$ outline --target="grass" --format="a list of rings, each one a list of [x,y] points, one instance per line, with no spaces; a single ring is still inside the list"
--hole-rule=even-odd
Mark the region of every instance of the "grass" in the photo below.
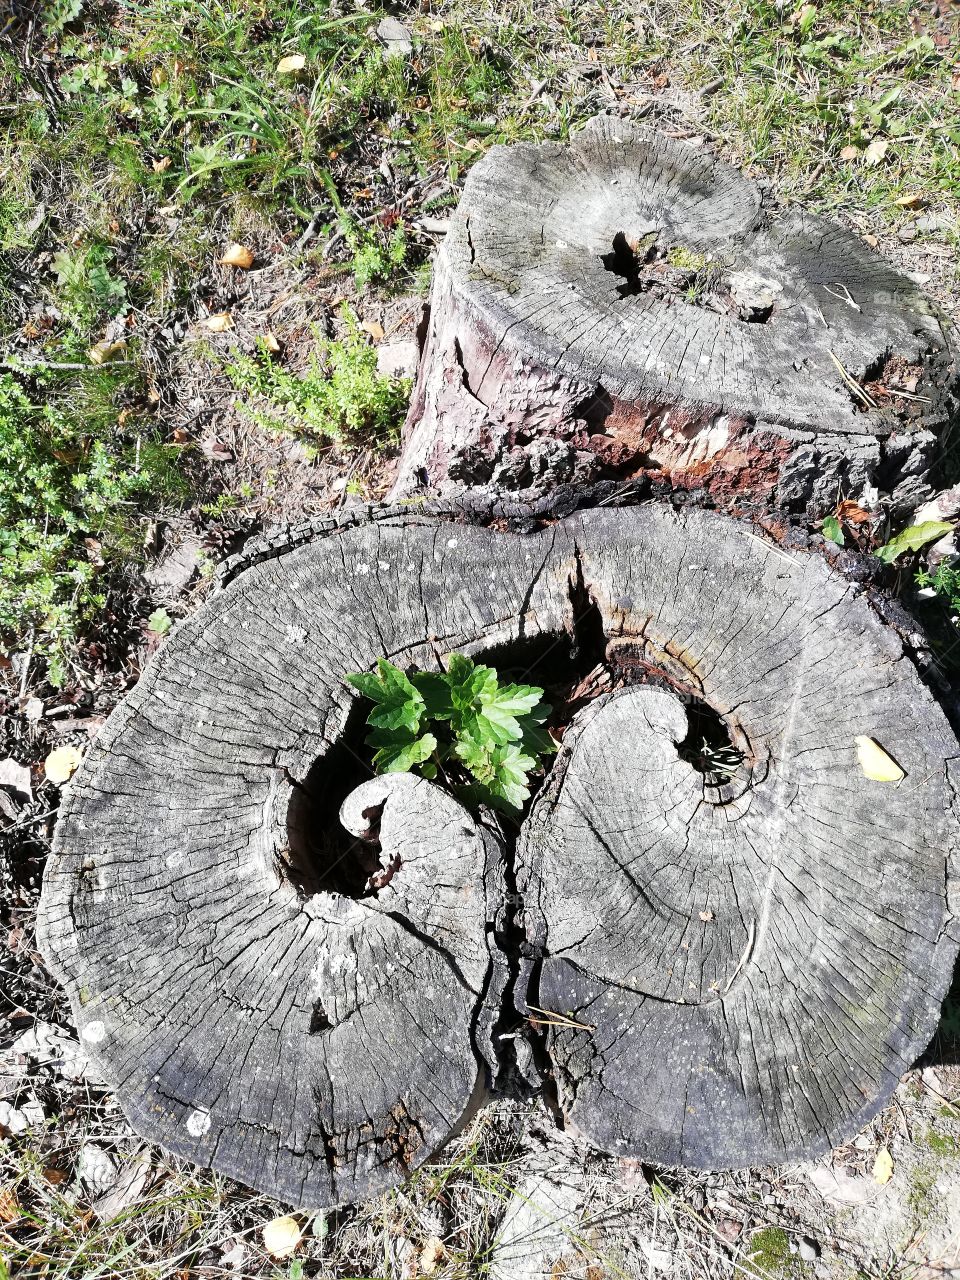
[[[257,228],[290,249],[310,227],[307,249],[350,275],[355,296],[416,287],[430,241],[415,229],[416,218],[451,205],[472,162],[493,143],[568,134],[572,125],[610,104],[646,111],[652,93],[705,87],[703,122],[733,156],[818,208],[871,210],[894,225],[923,205],[955,213],[960,192],[960,96],[952,51],[922,27],[908,2],[776,6],[763,0],[643,6],[632,16],[595,3],[541,8],[514,0],[488,13],[450,2],[406,16],[415,49],[410,57],[388,57],[376,37],[379,10],[340,13],[325,3],[277,3],[122,0],[112,7],[58,0],[8,32],[0,54],[0,315],[8,355],[61,364],[85,363],[90,351],[129,337],[125,359],[157,411],[175,400],[177,388],[164,386],[154,336],[172,314],[197,309],[197,278],[227,242]],[[183,469],[179,486],[166,466],[130,468],[125,444],[111,443],[109,488],[118,496],[111,530],[84,517],[71,527],[54,502],[16,520],[16,574],[38,576],[21,609],[8,600],[0,627],[8,648],[32,636],[60,668],[96,603],[97,590],[80,548],[88,536],[133,547],[144,518],[174,498],[208,507],[215,497]],[[60,433],[81,440],[88,412],[99,425],[87,448],[95,449],[123,396],[111,378],[61,377]],[[277,360],[267,392],[296,407],[298,422],[319,403],[316,368],[302,390],[289,385]],[[35,548],[54,538],[91,587],[50,586],[48,560]],[[255,385],[269,380],[242,351],[230,367]],[[334,425],[369,412],[369,386],[363,402],[343,413],[338,390]],[[143,419],[141,443],[164,444],[162,422]],[[33,417],[34,452],[49,452],[48,428]],[[285,74],[277,68],[291,53],[303,56],[303,70]],[[29,398],[38,390],[8,368]]]

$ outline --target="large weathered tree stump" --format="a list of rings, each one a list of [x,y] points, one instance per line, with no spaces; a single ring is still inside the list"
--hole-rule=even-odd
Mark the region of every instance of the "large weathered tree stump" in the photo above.
[[[613,117],[597,117],[569,143],[496,147],[472,170],[437,260],[428,326],[394,494],[404,495],[425,484],[441,494],[472,487],[540,494],[559,484],[659,472],[679,487],[707,490],[720,505],[750,503],[819,515],[833,508],[840,495],[876,506],[878,489],[896,511],[912,509],[924,495],[937,441],[955,410],[956,367],[944,325],[918,289],[846,229],[797,208],[770,212],[753,181],[704,153]]]
[[[137,1130],[171,1150],[301,1205],[343,1204],[386,1187],[429,1158],[508,1070],[517,1019],[543,1038],[549,1087],[572,1124],[608,1150],[699,1166],[730,1166],[816,1154],[876,1111],[932,1034],[957,951],[954,774],[959,746],[904,648],[861,592],[813,555],[784,553],[724,516],[649,507],[587,512],[525,537],[408,513],[299,530],[231,565],[221,589],[173,635],[93,745],[64,802],[38,923],[43,951],[70,994],[80,1032]],[[517,838],[425,780],[371,777],[359,756],[365,710],[342,676],[381,657],[430,668],[458,650],[552,688],[562,748]],[[857,763],[856,736],[872,736],[906,771],[899,787],[868,780]]]

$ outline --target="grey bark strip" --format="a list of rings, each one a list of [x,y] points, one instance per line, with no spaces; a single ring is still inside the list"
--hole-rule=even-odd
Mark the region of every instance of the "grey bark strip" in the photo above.
[[[956,412],[957,367],[946,326],[919,289],[844,228],[801,209],[768,210],[751,180],[711,156],[614,117],[597,117],[567,144],[495,146],[473,169],[437,259],[427,332],[394,495],[410,494],[422,483],[443,494],[470,487],[538,494],[566,480],[578,483],[654,469],[683,487],[707,488],[723,506],[746,501],[819,515],[833,508],[839,491],[855,499],[874,487],[888,494],[899,512],[926,493],[939,438]],[[913,368],[912,392],[895,389],[894,366]],[[671,270],[671,255],[682,264],[712,258],[699,273]],[[868,388],[885,377],[894,389],[888,396]]]
[[[527,536],[398,512],[286,535],[237,564],[205,606],[177,629],[99,736],[66,794],[42,896],[39,935],[44,955],[69,992],[80,1032],[138,1132],[179,1154],[299,1205],[324,1206],[359,1200],[399,1181],[437,1150],[481,1101],[500,1049],[492,1033],[509,990],[520,1017],[551,1009],[584,1026],[546,1029],[561,1103],[570,1123],[606,1149],[692,1164],[735,1165],[812,1153],[847,1133],[879,1107],[932,1034],[959,944],[955,919],[957,827],[951,778],[960,750],[904,649],[861,592],[812,555],[786,557],[725,516],[648,507],[583,513]],[[505,834],[423,780],[371,780],[346,750],[364,713],[342,674],[371,667],[379,655],[433,669],[450,652],[544,663],[567,652],[586,602],[601,620],[603,653],[625,686],[575,719],[521,833],[515,861],[529,951],[515,986],[501,953]],[[729,781],[697,772],[676,750],[686,713],[708,705],[745,756],[742,774]],[[868,782],[855,760],[854,735],[873,735],[907,771],[900,788]],[[345,824],[376,863],[340,862],[337,812],[346,797]],[[346,868],[373,878],[351,886]]]

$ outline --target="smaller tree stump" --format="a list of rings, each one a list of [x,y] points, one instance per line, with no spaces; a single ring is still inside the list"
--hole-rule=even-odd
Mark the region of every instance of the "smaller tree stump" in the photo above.
[[[496,147],[472,170],[436,263],[428,326],[394,494],[404,496],[424,484],[443,494],[471,488],[512,491],[529,500],[561,484],[657,473],[679,487],[706,490],[719,505],[754,504],[818,516],[833,508],[839,494],[875,505],[878,489],[897,512],[911,509],[926,495],[936,442],[956,410],[956,366],[945,325],[917,288],[842,227],[799,209],[768,211],[755,184],[725,163],[617,118],[597,117],[568,143]]]

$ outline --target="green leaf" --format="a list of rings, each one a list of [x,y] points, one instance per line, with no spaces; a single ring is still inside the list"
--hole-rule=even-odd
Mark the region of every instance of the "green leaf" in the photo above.
[[[454,715],[454,710],[448,678],[445,673],[425,672],[417,672],[411,678],[414,685],[423,698],[425,706],[425,716],[430,719],[448,720]]]
[[[926,545],[939,539],[952,530],[953,524],[941,521],[925,521],[918,525],[907,527],[874,553],[884,563],[892,563],[897,557],[906,552],[919,550]]]
[[[374,756],[373,762],[376,773],[406,772],[429,760],[437,748],[437,740],[431,732],[420,736],[403,729],[378,729],[367,736],[367,744],[378,748]]]
[[[843,531],[839,521],[835,516],[828,516],[823,522],[821,527],[823,536],[841,547],[845,541]]]
[[[159,636],[164,636],[168,634],[171,629],[172,621],[165,609],[159,608],[150,615],[147,624],[148,631]]]
[[[380,658],[377,663],[378,674],[366,673],[350,673],[344,678],[364,696],[376,704],[368,717],[367,723],[377,728],[394,729],[402,727],[413,733],[417,732],[424,709],[424,699],[406,675],[386,659]]]

